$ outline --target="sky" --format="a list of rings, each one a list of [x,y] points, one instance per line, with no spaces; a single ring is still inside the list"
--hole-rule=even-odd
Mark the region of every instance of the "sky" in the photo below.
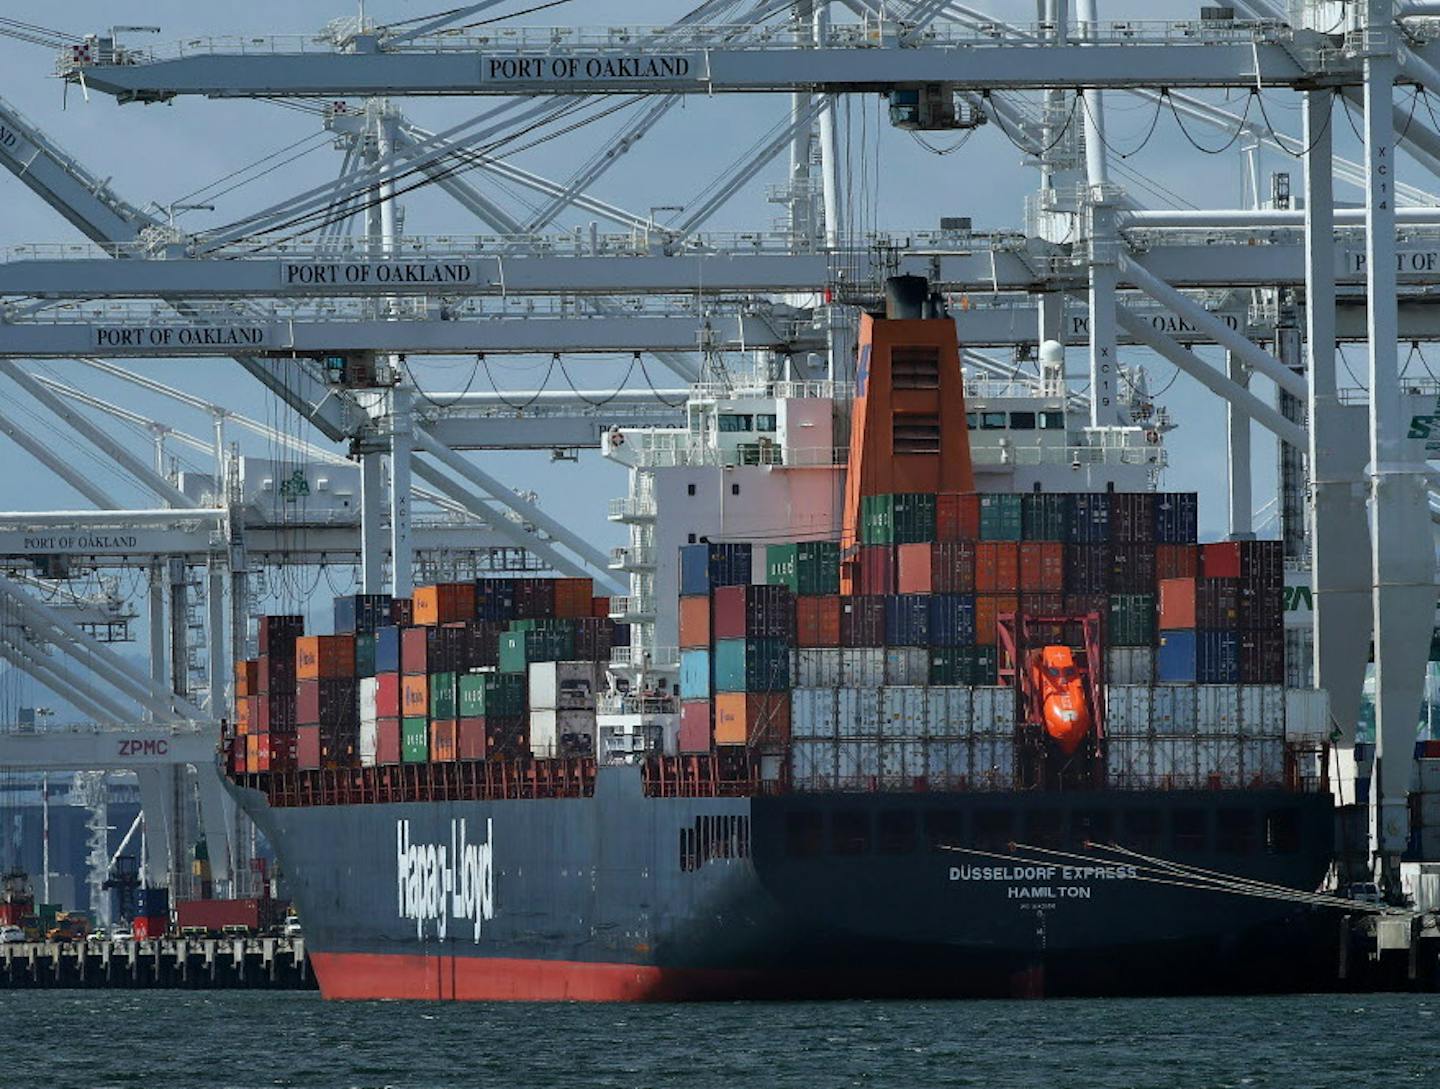
[[[105,95],[84,97],[55,78],[49,49],[0,37],[0,95],[137,206],[212,201],[215,211],[181,211],[179,222],[192,231],[221,225],[335,176],[341,155],[326,142],[231,192],[221,179],[318,131],[316,118],[266,102],[181,99],[162,105],[120,105]],[[866,200],[872,221],[882,229],[934,228],[942,215],[970,215],[977,229],[1017,229],[1039,176],[995,125],[980,129],[956,154],[938,155],[912,136],[878,122],[880,103],[872,97],[853,102],[854,141],[878,167]],[[595,195],[642,213],[654,206],[686,204],[786,113],[787,99],[772,95],[691,98],[624,155],[593,189]],[[331,19],[355,14],[353,4],[255,0],[242,5],[173,0],[69,0],[65,3],[7,0],[5,15],[80,35],[118,24],[159,25],[159,36],[129,34],[129,40],[166,43],[202,35],[312,34]],[[1108,141],[1117,151],[1135,149],[1123,162],[1125,185],[1148,206],[1235,207],[1242,201],[1242,164],[1238,153],[1202,154],[1168,116],[1136,98],[1113,92],[1107,96]],[[1170,365],[1138,350],[1124,350],[1121,358],[1147,364],[1153,388],[1181,426],[1168,439],[1171,461],[1163,487],[1201,492],[1201,529],[1212,538],[1225,532],[1223,404]],[[538,492],[541,504],[602,546],[623,543],[623,531],[605,520],[603,499],[625,492],[625,474],[589,452],[576,464],[551,462],[547,454],[482,454],[486,469],[516,487]],[[136,364],[148,375],[274,423],[286,418],[270,396],[230,360],[152,360]],[[8,172],[0,170],[0,245],[79,241],[77,232]],[[574,0],[516,24],[590,26],[666,23],[691,6],[654,0]],[[1,437],[0,459],[24,470],[0,474],[0,510],[71,509],[89,504]],[[204,438],[209,419],[66,362],[51,362],[39,369]],[[52,425],[8,381],[0,378],[0,394],[12,416],[39,429],[128,503],[148,506],[154,501]],[[619,119],[531,148],[515,159],[522,166],[563,180],[601,146]],[[425,189],[404,199],[408,234],[477,233],[481,225],[441,193]],[[715,231],[767,228],[782,209],[766,202],[765,187],[784,178],[779,159],[712,219]],[[473,360],[414,358],[410,364],[422,389],[433,392],[461,388],[474,376]],[[399,103],[414,122],[436,131],[474,114],[481,107],[462,99],[411,99]],[[1101,18],[1194,19],[1194,0],[1101,4]],[[1274,494],[1275,443],[1257,427],[1254,436],[1254,491],[1257,507]],[[513,359],[493,371],[500,388],[533,388],[545,375],[547,359]],[[367,13],[381,21],[410,19],[444,7],[431,0],[370,0]],[[1283,133],[1299,133],[1299,98],[1275,90],[1266,94],[1267,116]],[[615,383],[623,370],[612,360],[582,360],[570,371],[577,384],[597,388]],[[1033,3],[1009,1],[983,5],[994,16],[1019,21],[1033,20]],[[1263,158],[1263,171],[1289,170],[1299,188],[1300,169],[1295,160],[1273,152]],[[144,454],[149,437],[107,420],[102,424]],[[1351,129],[1336,122],[1337,154],[1355,156]],[[1085,369],[1084,347],[1071,347],[1067,364],[1074,375]],[[1190,136],[1221,146],[1225,134],[1195,128]],[[1274,397],[1267,382],[1257,378],[1252,389],[1265,399]],[[494,198],[518,212],[512,194],[496,189]],[[1360,375],[1364,353],[1347,349],[1350,363]],[[582,213],[562,221],[567,228],[589,224]],[[1421,181],[1402,160],[1401,180]],[[1359,193],[1340,187],[1338,197],[1357,200]]]

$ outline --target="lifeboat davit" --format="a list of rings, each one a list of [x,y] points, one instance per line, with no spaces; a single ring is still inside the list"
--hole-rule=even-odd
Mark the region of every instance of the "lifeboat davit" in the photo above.
[[[1070,648],[1063,646],[1044,647],[1033,671],[1036,689],[1040,693],[1044,724],[1047,733],[1067,756],[1075,753],[1091,729],[1091,716],[1086,697],[1083,679]]]

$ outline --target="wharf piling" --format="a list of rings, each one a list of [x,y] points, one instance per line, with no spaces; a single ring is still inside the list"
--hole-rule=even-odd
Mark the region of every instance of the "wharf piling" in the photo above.
[[[0,945],[0,989],[39,988],[314,989],[315,984],[305,952],[303,938],[263,937],[207,938],[166,938],[120,943],[99,943],[42,941]]]

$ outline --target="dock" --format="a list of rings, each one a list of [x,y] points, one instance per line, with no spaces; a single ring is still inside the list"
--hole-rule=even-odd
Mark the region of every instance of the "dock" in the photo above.
[[[308,962],[303,938],[263,937],[204,938],[169,937],[120,943],[42,941],[0,945],[0,988],[148,988],[294,990],[314,989],[316,985]]]

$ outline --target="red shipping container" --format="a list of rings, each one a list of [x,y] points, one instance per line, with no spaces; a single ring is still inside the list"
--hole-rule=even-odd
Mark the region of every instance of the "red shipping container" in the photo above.
[[[879,647],[885,645],[885,598],[880,595],[856,595],[848,598],[842,597],[840,604],[840,635],[841,647]]]
[[[980,497],[973,493],[939,493],[936,497],[936,540],[941,542],[976,541],[979,537]]]
[[[1201,576],[1205,578],[1241,578],[1241,544],[1237,542],[1220,542],[1201,545]]]
[[[863,595],[892,594],[896,592],[895,548],[891,545],[869,545],[859,548],[858,592]]]
[[[1170,578],[1159,581],[1159,627],[1163,630],[1187,629],[1196,627],[1196,581],[1192,578]]]
[[[1199,573],[1199,546],[1188,544],[1164,544],[1156,546],[1156,580],[1175,579],[1195,579]]]
[[[402,741],[402,725],[399,717],[381,717],[377,723],[377,741],[376,762],[380,765],[397,765],[401,763]]]
[[[259,697],[258,733],[263,733],[293,730],[296,724],[296,696],[292,693],[273,693]]]
[[[353,722],[358,724],[358,682],[354,679],[335,680],[303,680],[298,683],[296,699],[296,723],[306,725],[339,725]]]
[[[456,754],[458,760],[484,760],[487,753],[486,719],[482,717],[471,717],[457,720]]]
[[[458,720],[448,719],[446,720],[433,720],[430,724],[429,753],[431,762],[453,762],[457,759],[458,727]]]
[[[295,652],[293,642],[287,651],[277,652],[277,656],[264,656],[259,661],[259,694],[280,693],[293,693],[296,677]]]
[[[416,588],[412,599],[414,624],[432,626],[474,618],[476,607],[476,585],[472,582],[446,583]]]
[[[378,718],[397,718],[401,716],[401,675],[394,673],[383,673],[376,676],[376,714]]]
[[[709,596],[691,595],[679,598],[679,646],[684,649],[701,649],[709,647],[711,642],[711,604]]]
[[[294,769],[297,765],[297,741],[295,733],[269,733],[260,739],[261,759],[266,762],[266,770],[281,771]]]
[[[321,728],[317,725],[307,725],[296,729],[296,740],[297,766],[304,770],[315,770],[321,767]]]
[[[276,910],[275,901],[263,901],[256,899],[238,900],[197,900],[179,901],[173,904],[177,927],[182,933],[188,929],[200,929],[220,934],[228,927],[256,932],[271,922],[271,913]]]
[[[168,928],[168,916],[136,916],[132,921],[132,938],[137,941],[163,938]]]
[[[750,638],[789,638],[794,628],[793,600],[787,586],[742,585],[715,588],[711,603],[711,626],[715,639]]]
[[[1049,592],[1023,593],[1019,596],[1019,610],[1028,617],[1059,617],[1064,615],[1064,600],[1062,594]]]
[[[1062,592],[1064,585],[1064,547],[1060,542],[1044,541],[1026,541],[1019,544],[1019,587],[1022,591],[1056,593]]]
[[[610,614],[610,602],[611,600],[609,596],[596,596],[591,598],[591,609],[589,615],[596,618],[608,618]]]
[[[678,744],[680,753],[706,753],[711,751],[713,747],[711,737],[711,702],[705,701],[682,701]]]
[[[412,627],[401,630],[401,668],[403,674],[418,675],[428,674],[428,655],[429,633],[425,627]]]
[[[932,592],[932,578],[934,545],[930,542],[902,544],[897,547],[897,580],[898,592],[905,594],[919,593],[927,594]]]
[[[975,589],[977,593],[1012,593],[1019,589],[1019,550],[1017,542],[988,541],[977,543],[975,547]]]
[[[976,645],[995,645],[997,641],[996,627],[999,616],[1017,611],[1019,607],[1018,596],[1011,594],[979,594],[976,598]]]
[[[822,596],[800,596],[795,599],[796,611],[796,645],[804,647],[836,647],[840,645],[841,609],[841,598],[835,595]]]
[[[551,580],[554,585],[553,617],[562,618],[577,618],[590,616],[593,598],[593,581],[588,578],[569,577]]]
[[[308,636],[297,639],[295,647],[296,677],[300,680],[335,679],[355,676],[355,638],[353,634],[324,636]]]
[[[935,542],[931,547],[931,568],[932,592],[937,594],[956,593],[973,593],[975,589],[975,543],[968,541]]]

